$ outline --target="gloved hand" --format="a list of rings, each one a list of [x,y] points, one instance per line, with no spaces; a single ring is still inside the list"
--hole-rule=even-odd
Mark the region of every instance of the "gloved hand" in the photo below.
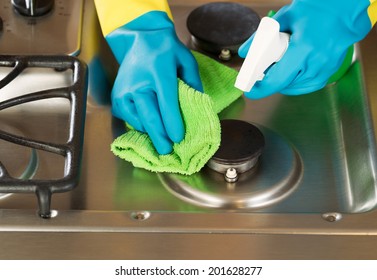
[[[368,16],[369,0],[293,0],[291,4],[284,7],[278,11],[274,17],[280,24],[280,31],[291,34],[289,46],[283,57],[269,68],[263,80],[256,83],[250,92],[244,94],[249,98],[256,99],[265,97],[278,92],[289,95],[298,95],[312,92],[324,87],[331,75],[335,73],[342,63],[350,46],[364,38],[372,27],[371,21]],[[245,57],[253,39],[253,36],[239,48],[239,56]]]
[[[177,143],[183,140],[185,132],[178,101],[178,77],[197,90],[203,91],[196,61],[189,50],[180,42],[175,32],[174,26],[165,12],[151,11],[139,17],[113,32],[106,38],[120,66],[112,91],[112,111],[115,116],[124,120],[136,130],[148,133],[158,153],[167,154],[172,151],[173,142]]]

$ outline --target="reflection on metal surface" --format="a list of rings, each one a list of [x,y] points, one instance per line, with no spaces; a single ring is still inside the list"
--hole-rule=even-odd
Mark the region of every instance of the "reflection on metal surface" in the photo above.
[[[201,172],[190,176],[186,176],[169,174],[160,174],[160,178],[166,188],[174,195],[192,204],[205,207],[237,210],[238,209],[257,209],[273,205],[287,198],[296,188],[299,184],[304,172],[304,168],[300,157],[294,148],[289,145],[285,140],[275,133],[265,128],[261,127],[260,129],[265,136],[266,142],[264,151],[260,158],[258,166],[244,173],[240,174],[236,182],[230,183],[224,181],[223,175],[205,167]]]
[[[50,214],[49,218],[56,218],[58,216],[59,212],[57,210],[53,210],[53,208],[50,212]]]

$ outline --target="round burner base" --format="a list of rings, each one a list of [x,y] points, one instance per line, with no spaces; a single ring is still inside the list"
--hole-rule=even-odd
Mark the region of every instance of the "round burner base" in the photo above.
[[[224,120],[221,120],[221,144],[219,148],[212,158],[208,161],[207,165],[214,170],[221,173],[225,173],[230,168],[234,168],[239,173],[245,172],[252,168],[257,164],[259,156],[261,155],[265,145],[265,140],[263,134],[257,127],[252,124],[241,120],[228,119]]]
[[[192,36],[192,43],[198,48],[211,53],[220,54],[224,50],[229,51],[232,53],[237,53],[238,49],[256,30],[260,22],[260,18],[258,14],[248,7],[237,3],[221,2],[216,2],[203,5],[193,10],[187,18],[187,27]]]
[[[205,167],[199,172],[190,176],[186,176],[175,174],[159,174],[159,177],[165,187],[175,196],[191,204],[208,208],[214,208],[234,210],[257,209],[268,207],[273,205],[285,199],[296,190],[302,177],[303,171],[303,165],[300,157],[296,150],[279,135],[264,127],[259,127],[265,138],[265,147],[263,153],[260,157],[257,167],[243,173],[239,174],[237,181],[231,182],[225,180],[224,175],[209,168]]]

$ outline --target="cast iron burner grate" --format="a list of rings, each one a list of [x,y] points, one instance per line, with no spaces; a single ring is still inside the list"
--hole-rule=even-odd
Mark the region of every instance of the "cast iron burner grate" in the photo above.
[[[38,141],[0,130],[0,139],[32,149],[44,151],[58,155],[63,156],[65,161],[64,172],[64,176],[59,179],[50,180],[44,179],[25,179],[15,178],[10,175],[0,158],[0,193],[35,193],[37,197],[39,208],[39,215],[44,218],[49,218],[51,215],[51,200],[52,194],[66,192],[72,190],[78,183],[82,148],[83,144],[85,115],[86,111],[87,77],[87,72],[86,65],[75,58],[68,56],[18,56],[0,55],[0,67],[5,67],[14,68],[0,82],[0,90],[11,82],[27,68],[51,68],[59,71],[71,69],[72,73],[72,84],[68,86],[44,90],[30,93],[19,96],[0,102],[0,111],[12,107],[34,101],[53,98],[63,98],[68,99],[70,106],[70,110],[68,140],[62,144],[51,143],[43,141]]]

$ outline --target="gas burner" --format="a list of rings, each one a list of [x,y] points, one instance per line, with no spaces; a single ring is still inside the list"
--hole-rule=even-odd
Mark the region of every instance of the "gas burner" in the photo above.
[[[193,10],[187,18],[187,27],[192,36],[191,37],[194,46],[205,51],[219,55],[222,60],[230,60],[232,53],[237,53],[238,49],[256,30],[260,21],[259,15],[251,9],[238,3],[217,2],[203,5]]]
[[[162,173],[158,176],[167,190],[177,197],[192,204],[203,207],[236,210],[246,209],[251,210],[258,209],[273,205],[287,198],[298,186],[303,174],[303,167],[301,158],[295,149],[284,139],[274,132],[264,127],[252,125],[242,121],[228,120],[222,122],[223,133],[235,133],[229,137],[221,136],[225,141],[221,143],[219,151],[200,172],[189,176]],[[232,181],[232,176],[237,178]]]
[[[234,172],[243,173],[251,169],[257,165],[259,157],[262,153],[265,143],[264,137],[260,130],[255,126],[247,122],[239,120],[221,120],[221,144],[219,149],[209,161],[207,164],[210,168],[218,172],[230,175],[230,177],[226,175],[226,178],[235,179]]]

